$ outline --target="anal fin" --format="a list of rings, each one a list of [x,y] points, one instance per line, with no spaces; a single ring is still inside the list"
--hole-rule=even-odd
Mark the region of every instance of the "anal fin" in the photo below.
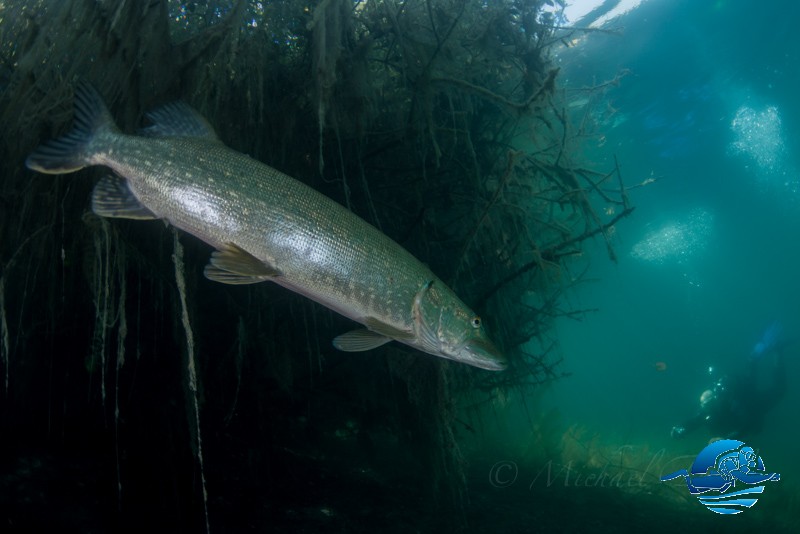
[[[237,285],[259,283],[280,276],[280,272],[274,267],[255,257],[235,244],[229,243],[213,253],[209,263],[204,270],[204,274],[208,279],[222,283]]]
[[[125,179],[115,175],[109,175],[102,178],[96,185],[92,193],[92,210],[96,215],[104,217],[144,220],[150,220],[158,218],[136,198],[130,189]]]

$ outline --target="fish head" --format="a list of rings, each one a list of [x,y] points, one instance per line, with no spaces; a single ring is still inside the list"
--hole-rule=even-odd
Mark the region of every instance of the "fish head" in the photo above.
[[[507,366],[507,361],[502,352],[496,347],[487,334],[481,318],[459,299],[456,294],[441,282],[429,285],[415,306],[416,311],[414,315],[417,346],[428,353],[462,363],[489,370],[504,370]]]

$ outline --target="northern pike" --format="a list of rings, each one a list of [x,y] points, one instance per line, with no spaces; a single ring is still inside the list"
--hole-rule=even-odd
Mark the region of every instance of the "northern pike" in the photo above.
[[[482,320],[421,262],[393,240],[339,204],[288,175],[223,145],[207,120],[183,102],[170,103],[146,115],[152,124],[133,136],[121,133],[98,93],[89,84],[80,84],[75,91],[75,113],[73,129],[63,136],[40,145],[26,160],[27,168],[47,174],[71,173],[96,164],[112,169],[115,174],[101,179],[92,192],[92,211],[99,216],[134,219],[161,219],[215,247],[204,273],[211,280],[229,284],[246,284],[271,281],[309,298],[365,326],[334,338],[333,345],[342,351],[366,351],[395,340],[426,353],[489,370],[504,370],[507,360],[487,336]]]

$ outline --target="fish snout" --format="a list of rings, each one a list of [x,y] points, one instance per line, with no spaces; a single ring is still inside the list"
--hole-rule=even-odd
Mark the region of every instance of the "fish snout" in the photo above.
[[[461,362],[477,367],[488,370],[500,371],[506,369],[508,364],[507,360],[500,350],[488,339],[476,338],[472,338],[465,343],[454,359]]]

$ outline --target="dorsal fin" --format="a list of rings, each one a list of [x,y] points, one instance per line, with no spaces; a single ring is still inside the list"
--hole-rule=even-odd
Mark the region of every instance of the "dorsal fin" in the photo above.
[[[183,101],[177,101],[163,106],[147,113],[146,117],[153,124],[140,130],[140,134],[149,137],[189,137],[200,138],[216,142],[218,139],[212,126],[207,122],[205,118]]]

